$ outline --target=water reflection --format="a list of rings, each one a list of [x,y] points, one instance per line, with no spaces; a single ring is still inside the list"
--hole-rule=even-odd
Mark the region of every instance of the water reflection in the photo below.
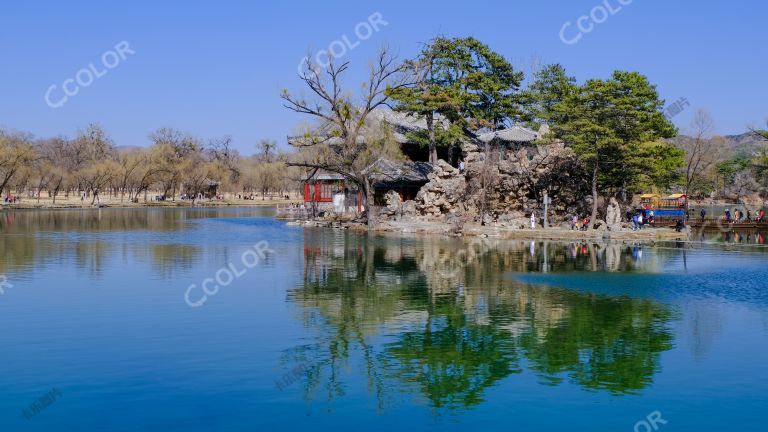
[[[579,269],[600,269],[610,271],[632,271],[651,268],[658,263],[653,260],[643,261],[637,245],[551,245],[542,243],[478,240],[458,246],[456,241],[424,241],[381,237],[369,238],[334,231],[306,230],[304,236],[304,279],[300,286],[289,292],[288,299],[300,307],[305,326],[320,332],[314,341],[285,354],[289,362],[314,364],[305,383],[307,397],[325,396],[327,400],[343,394],[344,369],[358,364],[382,407],[392,395],[406,390],[424,397],[434,408],[466,408],[481,404],[489,387],[508,377],[523,373],[535,373],[542,384],[553,385],[568,381],[584,388],[618,395],[637,392],[649,385],[658,369],[660,353],[671,348],[673,336],[668,324],[676,317],[670,307],[652,300],[626,297],[612,297],[516,282],[505,276],[510,271],[565,271]],[[473,253],[460,253],[462,262],[457,272],[439,271],[453,260],[448,256],[469,248]]]
[[[103,274],[108,260],[115,252],[144,258],[149,250],[149,260],[157,274],[164,278],[172,276],[174,270],[186,271],[200,260],[205,245],[197,240],[206,240],[191,223],[202,219],[223,218],[237,216],[251,216],[261,211],[254,209],[159,208],[155,209],[86,209],[64,210],[13,210],[0,213],[0,248],[5,259],[0,260],[0,274],[15,271],[21,273],[31,271],[42,264],[53,261],[61,262],[63,257],[72,257],[74,266],[92,276]]]

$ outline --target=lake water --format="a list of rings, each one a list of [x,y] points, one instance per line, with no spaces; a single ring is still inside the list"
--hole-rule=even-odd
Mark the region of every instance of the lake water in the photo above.
[[[0,212],[0,348],[0,431],[138,431],[375,430],[634,431],[766,430],[768,400],[768,254],[757,240],[724,245],[717,242],[649,246],[368,236],[342,231],[289,227],[259,209],[91,209],[85,210]]]

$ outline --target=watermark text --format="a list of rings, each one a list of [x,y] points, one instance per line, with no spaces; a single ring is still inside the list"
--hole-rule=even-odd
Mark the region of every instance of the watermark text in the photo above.
[[[246,274],[248,270],[255,267],[266,258],[268,254],[274,253],[267,241],[261,241],[241,254],[240,266],[234,263],[229,263],[224,267],[220,268],[212,277],[205,278],[202,282],[199,290],[197,284],[192,284],[188,286],[184,296],[185,302],[191,307],[201,307],[210,297],[214,296],[219,292],[220,288],[228,286],[237,279]]]

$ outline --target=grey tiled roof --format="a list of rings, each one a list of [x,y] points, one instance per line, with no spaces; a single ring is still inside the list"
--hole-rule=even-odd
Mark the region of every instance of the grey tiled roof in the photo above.
[[[486,143],[490,142],[496,139],[506,142],[531,142],[539,138],[539,134],[532,130],[519,126],[513,126],[513,127],[496,131],[489,132],[478,135],[479,140]]]
[[[431,172],[433,168],[432,164],[425,162],[401,161],[396,161],[380,158],[364,170],[363,172],[370,175],[376,183],[405,182],[405,183],[420,182],[428,182],[427,175]]]

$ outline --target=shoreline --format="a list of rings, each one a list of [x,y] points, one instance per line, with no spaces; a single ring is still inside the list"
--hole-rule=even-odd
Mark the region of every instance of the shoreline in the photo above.
[[[664,241],[689,241],[689,231],[678,232],[671,228],[648,228],[638,231],[625,230],[619,231],[596,230],[584,231],[577,231],[560,228],[519,229],[506,227],[473,225],[467,224],[460,233],[455,233],[452,226],[443,222],[422,221],[398,222],[386,221],[371,231],[376,234],[396,234],[437,235],[450,238],[492,238],[506,240],[542,240],[565,241],[573,240],[653,242]],[[354,222],[295,220],[289,220],[286,225],[300,227],[313,227],[339,229],[361,232],[368,231],[367,227],[364,223]]]
[[[638,231],[623,229],[619,231],[598,230],[584,231],[576,231],[561,227],[526,229],[497,226],[482,226],[478,224],[466,224],[461,231],[457,233],[454,226],[440,221],[418,220],[402,221],[382,220],[372,232],[376,234],[438,236],[446,238],[490,238],[504,240],[596,241],[601,242],[619,241],[640,242],[644,243],[689,241],[696,228],[678,232],[671,228],[648,228]],[[58,203],[54,206],[49,202],[34,203],[26,202],[11,204],[3,204],[0,209],[27,211],[36,210],[56,210],[115,209],[152,209],[165,208],[169,209],[232,208],[261,208],[276,207],[294,202],[296,200],[236,200],[206,201],[196,201],[194,208],[189,202],[175,201],[136,203],[102,203],[101,207],[78,203]],[[367,232],[368,228],[365,223],[350,221],[308,220],[289,218],[275,218],[286,222],[287,226],[328,228],[347,230],[358,232]]]
[[[207,208],[224,207],[275,207],[279,205],[288,204],[298,202],[297,200],[224,200],[216,201],[198,200],[193,207],[189,201],[158,201],[134,203],[126,202],[103,202],[99,204],[65,202],[61,203],[41,202],[41,203],[25,201],[11,204],[3,203],[0,205],[0,209],[5,210],[45,210],[68,209],[88,209],[111,208],[120,209],[131,208],[135,209],[146,208],[199,208],[203,207]]]

